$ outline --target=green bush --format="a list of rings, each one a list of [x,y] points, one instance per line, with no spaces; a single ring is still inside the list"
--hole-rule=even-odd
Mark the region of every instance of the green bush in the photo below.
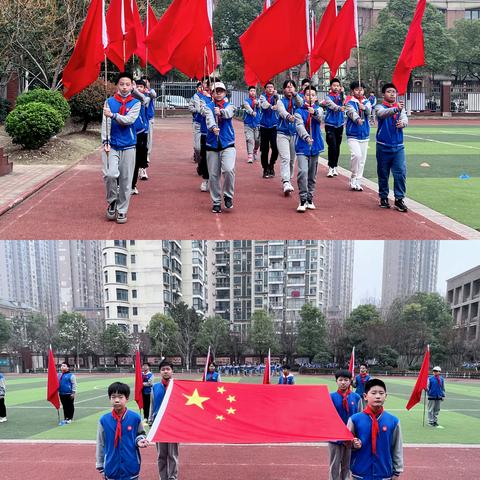
[[[107,83],[107,92],[105,92],[105,82],[102,80],[97,80],[83,91],[73,96],[69,101],[71,109],[72,116],[79,117],[83,123],[83,131],[87,130],[88,123],[92,121],[102,121],[103,107],[105,100],[105,96],[110,96],[114,94],[116,90],[116,88],[114,84],[110,82]]]
[[[70,107],[68,102],[59,91],[48,90],[39,88],[24,93],[17,97],[16,105],[18,106],[33,102],[40,102],[53,107],[59,112],[64,123],[70,114]]]
[[[4,122],[8,114],[11,109],[11,105],[9,101],[7,99],[1,98],[0,99],[0,123]]]
[[[59,132],[64,127],[64,122],[60,113],[53,107],[44,103],[38,102],[33,102],[17,106],[13,111],[8,114],[5,124],[5,128],[13,143],[19,144],[28,149],[36,149],[46,144],[51,137]]]

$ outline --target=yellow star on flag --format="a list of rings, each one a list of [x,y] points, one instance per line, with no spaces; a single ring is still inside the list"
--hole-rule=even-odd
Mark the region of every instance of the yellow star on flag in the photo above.
[[[197,389],[196,388],[191,396],[184,394],[183,394],[187,399],[186,406],[193,405],[195,405],[204,410],[203,403],[204,402],[210,399],[208,398],[210,397],[201,397],[199,394]]]
[[[227,413],[230,414],[235,414],[236,410],[237,409],[232,408],[228,408],[230,409],[227,409]]]
[[[217,393],[221,393],[222,394],[226,391],[224,387],[222,386],[223,387],[218,387],[217,389]]]
[[[222,421],[225,419],[223,415],[217,415],[216,418],[217,420]]]
[[[227,397],[227,401],[231,403],[236,401],[236,400],[235,396],[230,395]]]

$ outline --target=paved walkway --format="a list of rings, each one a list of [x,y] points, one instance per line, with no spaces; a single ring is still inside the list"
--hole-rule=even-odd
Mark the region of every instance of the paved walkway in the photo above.
[[[219,215],[212,214],[210,195],[199,191],[201,180],[196,174],[192,156],[191,124],[189,118],[182,117],[156,121],[154,147],[148,181],[139,183],[140,194],[132,199],[127,224],[119,225],[104,218],[106,205],[101,171],[100,150],[94,153],[38,189],[31,187],[41,180],[39,176],[43,170],[46,178],[59,172],[53,170],[47,174],[45,167],[23,167],[32,170],[24,174],[22,181],[10,183],[23,169],[19,166],[14,166],[15,173],[9,177],[0,178],[0,182],[9,182],[4,189],[0,183],[0,206],[7,207],[17,198],[23,198],[25,191],[37,190],[25,200],[0,216],[0,238],[11,239],[86,239],[113,239],[124,238],[147,239],[189,238],[282,239],[447,239],[480,238],[480,233],[406,199],[411,211],[407,214],[379,208],[374,184],[363,192],[350,192],[346,177],[326,178],[326,167],[320,164],[315,202],[317,210],[301,214],[296,213],[298,198],[296,193],[289,198],[283,197],[277,165],[277,178],[262,180],[260,163],[247,164],[242,123],[236,122],[237,150],[236,194],[234,208]],[[375,161],[370,153],[368,161]]]

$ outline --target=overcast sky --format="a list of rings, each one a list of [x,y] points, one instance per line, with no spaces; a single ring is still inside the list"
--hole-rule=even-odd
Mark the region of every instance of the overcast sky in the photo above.
[[[353,286],[353,308],[371,298],[381,299],[383,259],[383,241],[355,241],[354,279]],[[446,289],[446,280],[473,267],[480,265],[480,241],[440,241],[439,261],[437,290],[440,294],[445,295]]]

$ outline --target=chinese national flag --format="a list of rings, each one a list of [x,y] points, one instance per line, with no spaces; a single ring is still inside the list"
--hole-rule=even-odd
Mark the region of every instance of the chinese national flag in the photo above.
[[[245,63],[258,79],[262,85],[272,79],[275,75],[304,62],[308,53],[306,0],[298,0],[292,9],[292,0],[278,0],[251,23],[250,27],[239,37]],[[268,54],[264,54],[266,46],[268,46]]]
[[[357,4],[356,0],[347,0],[336,18],[328,33],[327,37],[316,50],[316,56],[323,59],[328,63],[330,70],[330,77],[334,78],[340,65],[349,59],[350,55],[351,49],[358,46],[357,19]]]
[[[265,363],[265,367],[263,379],[263,384],[270,384],[271,376],[270,378],[271,372],[270,373],[271,365],[271,361],[270,348],[269,350],[267,359]]]
[[[253,443],[313,442],[335,440],[350,441],[353,436],[336,412],[326,385],[308,386],[290,386],[287,390],[281,385],[272,385],[267,388],[260,384],[245,384],[185,381],[173,380],[170,384],[165,395],[161,409],[147,437],[149,441],[181,443],[224,443],[228,444]],[[288,412],[288,421],[279,420],[279,412]]]
[[[134,399],[137,404],[139,409],[143,409],[144,405],[143,404],[143,398],[142,394],[143,386],[143,382],[142,369],[140,357],[140,351],[137,349],[135,360],[135,378],[134,395]]]
[[[337,14],[337,5],[336,0],[330,0],[330,1],[322,17],[319,28],[315,36],[314,45],[311,55],[311,67],[312,75],[321,67],[325,61],[321,56],[320,52],[323,44],[336,20]]]
[[[428,345],[427,348],[418,377],[411,395],[409,400],[406,406],[406,409],[409,410],[419,403],[421,399],[422,391],[427,389],[428,379],[429,374],[430,354],[430,349]]]
[[[408,31],[402,51],[398,60],[394,71],[392,80],[396,87],[399,94],[402,95],[406,93],[409,78],[412,70],[417,67],[425,65],[424,40],[423,31],[421,25],[426,6],[426,0],[419,0],[416,9],[413,19]]]
[[[47,400],[58,410],[60,409],[59,388],[59,382],[52,350],[50,346],[49,353],[48,365],[47,386]]]
[[[86,18],[81,30],[71,57],[63,71],[62,80],[64,87],[64,96],[68,99],[86,88],[98,78],[100,72],[101,64],[104,61],[105,49],[107,45],[107,40],[105,20],[105,8],[104,0],[92,0],[88,10]]]
[[[354,375],[355,359],[355,347],[353,347],[349,363],[349,365],[348,369],[352,376],[353,379]]]

